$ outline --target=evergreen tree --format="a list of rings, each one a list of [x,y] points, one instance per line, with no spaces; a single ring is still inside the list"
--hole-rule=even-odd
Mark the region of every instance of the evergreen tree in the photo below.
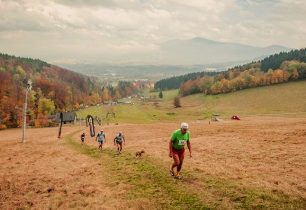
[[[163,95],[162,91],[160,91],[159,96],[159,98],[163,98]]]

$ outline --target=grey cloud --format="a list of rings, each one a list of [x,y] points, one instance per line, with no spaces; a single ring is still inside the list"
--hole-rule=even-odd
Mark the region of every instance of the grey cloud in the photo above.
[[[5,1],[0,2],[0,31],[48,31],[49,26],[48,22],[46,25],[46,20],[44,20],[39,16],[34,15],[27,12],[25,7],[22,1],[7,1],[3,0]]]
[[[65,5],[78,7],[81,6],[98,7],[96,6],[109,7],[114,7],[118,5],[115,1],[109,0],[54,0],[54,2]]]
[[[20,20],[15,22],[5,21],[3,20],[4,19],[0,20],[0,31],[21,31],[37,31],[46,32],[51,30],[47,27],[38,23],[31,21]]]
[[[78,8],[102,8],[120,9],[129,10],[141,10],[147,6],[149,5],[149,1],[139,0],[132,1],[118,0],[51,0],[55,3],[71,7]]]
[[[41,49],[38,54],[55,59],[57,55],[64,59],[65,54],[75,55],[75,58],[90,58],[107,57],[110,61],[129,53],[136,58],[141,54],[151,51],[158,51],[160,44],[168,40],[177,39],[187,39],[195,37],[204,37],[215,40],[262,46],[273,44],[282,44],[291,47],[304,47],[306,32],[302,25],[306,16],[306,2],[299,0],[272,0],[268,1],[258,0],[227,0],[223,1],[207,0],[203,1],[195,0],[135,0],[131,1],[107,0],[50,0],[46,1],[34,0],[0,0],[0,42],[21,43],[24,49],[38,43],[45,43],[47,50]],[[20,51],[20,45],[11,45],[10,48],[8,44],[0,49],[6,49]],[[86,53],[81,54],[86,48]]]

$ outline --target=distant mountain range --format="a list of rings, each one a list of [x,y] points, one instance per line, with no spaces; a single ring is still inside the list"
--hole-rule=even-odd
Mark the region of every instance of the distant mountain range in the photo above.
[[[186,40],[171,40],[166,42],[161,45],[161,54],[162,62],[165,62],[169,64],[183,65],[208,64],[214,64],[230,62],[246,62],[260,59],[275,53],[284,52],[290,51],[291,49],[283,46],[275,45],[270,46],[266,47],[258,47],[235,43],[220,42],[198,37]]]
[[[285,52],[289,51],[292,49],[282,46],[274,45],[266,47],[257,47],[235,43],[228,43],[210,40],[204,38],[196,37],[196,38],[185,40],[171,40],[160,44],[160,48],[150,52],[139,54],[131,54],[126,56],[124,60],[129,61],[130,62],[122,62],[122,59],[117,59],[117,63],[110,62],[106,64],[106,58],[101,58],[101,63],[89,63],[91,64],[77,63],[73,64],[69,63],[57,63],[59,65],[90,76],[96,76],[103,80],[113,81],[120,80],[148,79],[153,80],[157,80],[168,77],[180,75],[188,73],[210,70],[217,71],[224,71],[231,67],[247,63],[256,60],[261,60],[270,55],[284,51]]]

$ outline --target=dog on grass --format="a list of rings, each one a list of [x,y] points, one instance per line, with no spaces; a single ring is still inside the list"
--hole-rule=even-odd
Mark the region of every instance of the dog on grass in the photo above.
[[[142,156],[142,154],[146,153],[144,152],[146,151],[142,150],[135,153],[136,158],[141,158]]]

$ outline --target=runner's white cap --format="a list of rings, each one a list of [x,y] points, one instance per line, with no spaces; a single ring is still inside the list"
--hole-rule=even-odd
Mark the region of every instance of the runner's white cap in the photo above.
[[[181,128],[184,129],[188,129],[189,126],[188,125],[186,122],[182,122],[181,124]]]

